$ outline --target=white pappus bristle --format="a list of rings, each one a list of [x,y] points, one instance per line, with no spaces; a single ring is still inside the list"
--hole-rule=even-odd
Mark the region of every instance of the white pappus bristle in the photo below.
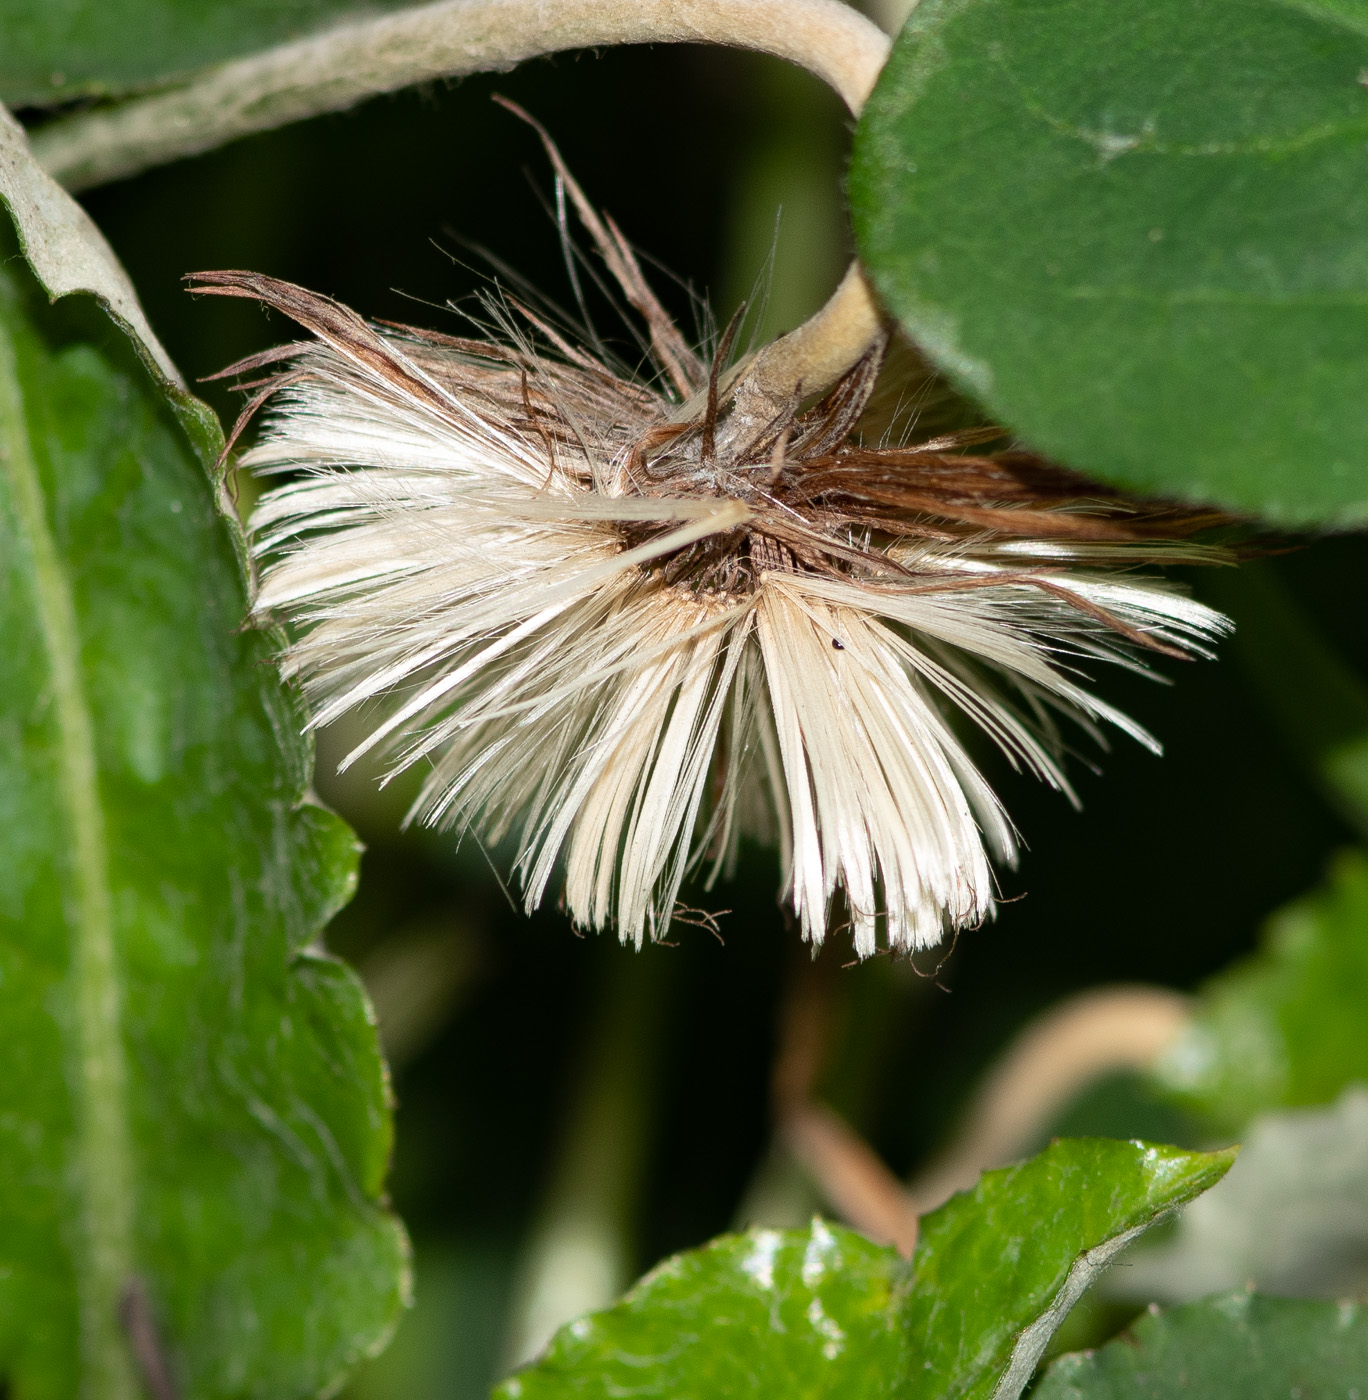
[[[199,290],[256,297],[294,316],[314,339],[245,365],[274,365],[257,401],[269,403],[262,434],[241,463],[273,480],[249,523],[260,576],[254,612],[289,625],[283,671],[302,685],[316,726],[362,709],[375,723],[347,763],[377,749],[393,771],[427,769],[414,818],[518,844],[518,874],[529,909],[560,879],[571,918],[638,944],[664,934],[690,871],[718,878],[749,831],[778,841],[788,898],[809,941],[820,944],[834,919],[848,922],[858,954],[926,948],[994,910],[993,860],[1015,860],[1015,830],[952,726],[955,712],[983,730],[1015,763],[1067,793],[1057,721],[1117,725],[1147,743],[1145,732],[1088,692],[1078,665],[1096,659],[1140,666],[1147,651],[1204,654],[1226,625],[1222,618],[1159,580],[1129,572],[1135,564],[1216,557],[1186,538],[1212,517],[1128,502],[1020,452],[969,453],[983,433],[898,448],[862,446],[853,432],[879,366],[875,351],[815,406],[795,401],[758,420],[717,389],[722,357],[701,360],[667,321],[614,228],[594,237],[647,323],[657,378],[638,380],[498,302],[505,335],[485,343],[368,324],[336,303],[250,273],[205,274]]]

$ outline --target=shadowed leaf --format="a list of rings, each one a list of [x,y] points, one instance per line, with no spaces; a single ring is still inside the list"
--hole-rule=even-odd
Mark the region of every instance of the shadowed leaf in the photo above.
[[[926,0],[914,10],[861,120],[849,183],[860,250],[880,294],[916,341],[999,421],[1072,468],[1134,490],[1214,503],[1289,524],[1368,519],[1368,421],[1362,390],[1368,367],[1368,9],[1361,3],[1198,0]]]
[[[304,35],[351,17],[397,6],[349,0],[272,0],[266,4],[237,0],[73,0],[67,4],[45,0],[0,0],[0,33],[6,37],[0,52],[0,100],[14,106],[47,104],[82,95],[107,95],[157,84],[203,66]]]
[[[1271,1298],[1241,1292],[1142,1317],[1129,1334],[1094,1352],[1065,1355],[1054,1362],[1033,1394],[1033,1400],[1266,1400],[1355,1400],[1368,1390],[1368,1314],[1357,1304]]]
[[[0,1372],[17,1396],[130,1400],[141,1392],[117,1316],[131,1282],[141,1279],[171,1374],[187,1396],[280,1397],[317,1395],[387,1334],[405,1291],[405,1240],[380,1197],[390,1142],[387,1089],[369,1010],[354,976],[320,949],[317,935],[354,886],[357,842],[341,820],[301,799],[311,768],[296,714],[268,663],[274,640],[240,629],[247,603],[229,529],[215,511],[212,488],[165,400],[121,334],[87,302],[46,305],[5,235],[7,262],[0,280],[0,605],[6,642],[0,657],[0,866],[0,1161]]]

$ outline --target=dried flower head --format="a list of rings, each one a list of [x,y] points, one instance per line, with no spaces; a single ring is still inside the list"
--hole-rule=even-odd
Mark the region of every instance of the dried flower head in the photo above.
[[[810,942],[821,943],[840,893],[858,952],[923,948],[991,913],[995,888],[988,857],[1014,861],[1015,831],[951,725],[955,710],[982,728],[1013,762],[1068,793],[1057,720],[1066,716],[1096,736],[1103,720],[1152,745],[1142,729],[1084,689],[1076,663],[1102,658],[1141,668],[1143,653],[1204,654],[1224,619],[1133,566],[1215,557],[1187,539],[1212,517],[1120,499],[1023,452],[971,453],[994,433],[964,432],[909,445],[864,445],[855,432],[881,365],[879,344],[813,404],[797,389],[781,403],[749,391],[743,363],[728,370],[730,330],[707,358],[690,347],[655,298],[622,234],[590,208],[551,148],[558,173],[615,281],[643,320],[652,375],[644,378],[570,340],[543,315],[507,297],[486,299],[495,337],[472,340],[363,320],[346,307],[288,284],[242,271],[199,275],[197,291],[255,298],[289,315],[315,338],[245,361],[226,374],[273,366],[243,416],[270,402],[263,433],[242,464],[280,482],[264,494],[249,523],[261,575],[254,611],[293,626],[282,668],[303,684],[316,726],[369,706],[374,727],[343,765],[381,748],[396,773],[421,762],[429,768],[412,816],[518,844],[517,868],[530,910],[563,862],[565,903],[575,921],[640,943],[667,928],[685,874],[704,864],[709,882],[731,867],[742,832],[778,839],[787,895]]]

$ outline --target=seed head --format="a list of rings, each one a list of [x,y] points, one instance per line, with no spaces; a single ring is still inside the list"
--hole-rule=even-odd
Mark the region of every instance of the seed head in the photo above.
[[[706,358],[690,347],[651,292],[626,241],[557,167],[610,273],[643,320],[651,373],[636,376],[508,296],[486,298],[492,335],[474,340],[363,320],[348,308],[289,284],[242,271],[200,274],[197,291],[254,298],[294,318],[313,338],[245,361],[225,374],[271,367],[239,423],[269,402],[261,437],[241,463],[273,481],[249,521],[260,573],[253,614],[290,625],[282,671],[302,684],[316,727],[358,710],[375,718],[344,767],[379,749],[395,774],[419,763],[428,769],[412,818],[517,843],[517,872],[530,910],[563,867],[565,905],[576,922],[640,944],[667,929],[685,875],[701,866],[709,883],[730,870],[745,833],[778,842],[785,894],[814,946],[841,912],[859,953],[923,948],[993,912],[991,860],[1015,861],[1015,830],[952,726],[956,714],[980,727],[1013,762],[1068,794],[1058,720],[1113,725],[1152,747],[1148,734],[1085,688],[1078,663],[1107,659],[1141,670],[1145,653],[1205,654],[1225,619],[1134,566],[1218,558],[1188,538],[1213,516],[1123,500],[1022,451],[972,452],[1000,432],[977,430],[905,445],[864,445],[857,430],[884,357],[880,343],[815,402],[798,387],[783,402],[749,391],[743,362],[729,366],[732,329]]]

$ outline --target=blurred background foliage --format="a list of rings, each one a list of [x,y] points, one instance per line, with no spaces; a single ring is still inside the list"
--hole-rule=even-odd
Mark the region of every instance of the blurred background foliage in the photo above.
[[[719,914],[718,930],[677,922],[668,945],[636,954],[606,939],[578,938],[554,907],[524,918],[497,878],[505,854],[401,826],[407,793],[377,788],[372,772],[332,775],[346,736],[323,735],[316,787],[366,841],[359,895],[326,935],[368,978],[393,1062],[398,1130],[391,1192],[414,1238],[418,1300],[389,1351],[351,1382],[353,1399],[460,1400],[476,1396],[570,1312],[605,1301],[650,1264],[758,1214],[803,1214],[817,1199],[770,1148],[770,1081],[784,991],[807,956],[777,903],[778,866],[771,851],[749,850],[735,883],[685,897]],[[766,337],[795,325],[827,296],[849,254],[839,188],[850,123],[817,80],[760,57],[666,46],[541,60],[511,73],[382,99],[91,193],[85,201],[134,277],[153,322],[187,375],[202,376],[291,335],[289,327],[242,301],[192,302],[177,279],[193,270],[247,267],[327,292],[366,314],[456,330],[447,302],[470,297],[486,275],[481,246],[554,297],[569,300],[561,254],[545,205],[550,180],[533,135],[488,99],[501,91],[548,125],[583,186],[669,276],[656,279],[667,302],[690,324],[693,292],[710,296],[719,320],[768,279],[768,300],[752,318]],[[1290,665],[1276,635],[1253,625],[1215,664],[1160,664],[1168,686],[1118,672],[1103,678],[1105,695],[1149,726],[1167,749],[1157,760],[1122,739],[1111,753],[1082,752],[1073,766],[1082,811],[982,754],[1027,844],[1019,871],[1004,871],[998,919],[912,966],[880,957],[857,967],[839,931],[823,960],[831,1020],[821,1090],[900,1174],[915,1173],[944,1143],[975,1084],[1026,1022],[1064,996],[1098,984],[1144,982],[1188,991],[1251,949],[1269,912],[1317,886],[1334,852],[1356,840],[1353,804],[1326,774],[1326,758],[1354,750],[1357,677],[1368,677],[1361,599],[1368,549],[1357,536],[1310,541],[1242,573],[1190,583],[1236,616],[1277,617],[1315,653]],[[1059,1112],[1053,1130],[1179,1140],[1206,1136],[1136,1077],[1096,1085]],[[1337,707],[1315,657],[1334,669],[1350,698]],[[227,418],[238,405],[220,384],[203,391]]]

